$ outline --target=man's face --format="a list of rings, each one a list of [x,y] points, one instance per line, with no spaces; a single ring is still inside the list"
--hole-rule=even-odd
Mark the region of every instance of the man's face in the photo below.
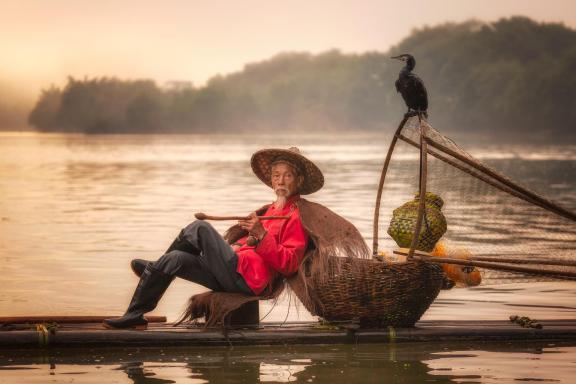
[[[279,163],[272,166],[271,173],[271,180],[272,186],[277,196],[282,197],[288,197],[292,195],[297,192],[299,188],[301,183],[302,177],[298,176],[292,166],[286,163]]]

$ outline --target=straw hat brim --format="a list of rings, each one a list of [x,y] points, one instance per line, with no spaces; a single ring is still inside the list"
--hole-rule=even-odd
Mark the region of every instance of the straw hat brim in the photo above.
[[[251,166],[253,171],[256,175],[263,183],[272,188],[271,177],[271,165],[275,162],[283,160],[295,165],[304,177],[303,183],[299,191],[301,195],[311,194],[321,189],[324,184],[324,177],[321,171],[313,162],[294,150],[278,149],[263,149],[254,153],[251,159]]]

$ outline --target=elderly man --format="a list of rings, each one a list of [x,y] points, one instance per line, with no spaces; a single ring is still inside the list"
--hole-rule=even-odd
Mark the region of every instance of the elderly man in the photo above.
[[[132,262],[132,269],[141,278],[126,312],[122,317],[104,320],[106,328],[121,329],[129,328],[146,329],[147,321],[143,315],[154,309],[173,279],[179,277],[202,285],[214,291],[221,292],[241,293],[247,295],[260,295],[270,290],[275,280],[280,276],[289,277],[297,272],[305,253],[309,237],[302,223],[298,206],[301,194],[309,194],[321,189],[324,181],[322,173],[316,165],[299,153],[297,148],[287,149],[269,149],[258,151],[252,157],[251,163],[253,171],[263,182],[274,190],[277,199],[267,209],[263,216],[287,216],[287,219],[260,220],[254,211],[246,220],[240,220],[237,225],[245,234],[231,245],[224,240],[211,225],[203,221],[195,221],[183,229],[163,256],[153,263],[138,259]]]

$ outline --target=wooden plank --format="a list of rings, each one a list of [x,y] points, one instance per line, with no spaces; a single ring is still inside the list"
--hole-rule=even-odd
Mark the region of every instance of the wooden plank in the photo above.
[[[53,323],[97,323],[101,322],[105,319],[116,317],[119,315],[101,316],[54,316],[48,315],[46,316],[27,316],[5,317],[0,317],[0,324],[20,324]],[[166,316],[145,316],[147,320],[151,323],[166,322],[167,320]]]

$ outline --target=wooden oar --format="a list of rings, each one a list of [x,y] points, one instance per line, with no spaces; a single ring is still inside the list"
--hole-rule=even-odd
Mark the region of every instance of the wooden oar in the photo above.
[[[249,220],[251,216],[213,216],[200,212],[193,215],[199,220],[214,220],[218,221],[231,220]],[[289,216],[256,216],[261,220],[289,219],[291,217]]]
[[[514,265],[507,265],[502,263],[496,262],[472,261],[474,260],[440,257],[436,257],[420,251],[415,251],[414,256],[416,259],[443,264],[452,264],[470,266],[505,271],[532,274],[543,275],[553,277],[557,277],[576,278],[576,272],[570,271],[559,271],[547,270],[538,268]],[[401,250],[394,250],[395,255],[396,254],[407,256],[409,251],[400,249]],[[563,265],[567,267],[571,265]]]

